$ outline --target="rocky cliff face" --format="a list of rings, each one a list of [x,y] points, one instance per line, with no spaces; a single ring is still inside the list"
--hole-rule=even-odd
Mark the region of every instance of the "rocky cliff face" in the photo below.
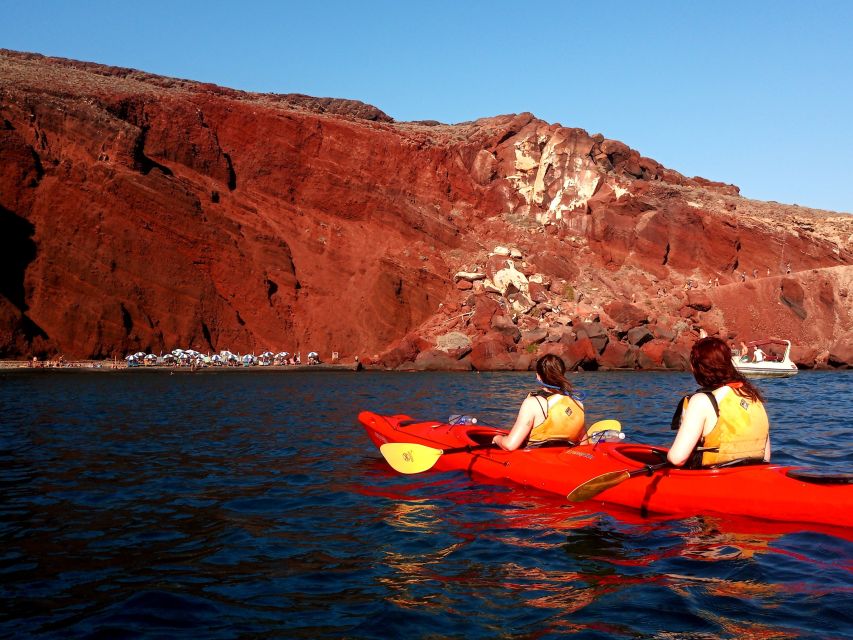
[[[0,356],[9,357],[63,353],[66,357],[109,357],[139,350],[158,352],[180,346],[201,350],[339,352],[341,357],[393,368],[527,368],[536,355],[552,350],[579,367],[679,367],[700,329],[736,341],[773,336],[792,340],[799,364],[852,364],[853,217],[744,199],[736,187],[683,176],[616,141],[518,114],[453,125],[396,122],[374,107],[353,101],[247,93],[129,70],[0,50],[0,223],[5,246],[0,258]]]

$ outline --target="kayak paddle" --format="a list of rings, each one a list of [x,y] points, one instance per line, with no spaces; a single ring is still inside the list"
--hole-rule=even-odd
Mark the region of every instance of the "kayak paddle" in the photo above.
[[[582,502],[592,498],[600,493],[633,477],[646,474],[650,475],[654,471],[671,465],[668,461],[659,464],[649,465],[642,468],[630,471],[628,470],[607,472],[587,481],[575,488],[572,492],[568,494],[567,499],[572,502]]]
[[[416,474],[427,470],[433,467],[442,455],[475,451],[495,447],[492,443],[451,448],[447,449],[440,449],[421,444],[400,442],[391,442],[380,445],[380,452],[391,467],[398,472],[406,474]],[[602,420],[591,425],[587,431],[585,439],[597,432],[610,430],[615,431],[621,430],[621,424],[616,420]]]
[[[482,449],[493,448],[493,444],[475,445],[446,449],[439,449],[420,444],[399,442],[401,443],[385,443],[380,446],[380,452],[393,469],[403,474],[413,474],[425,471],[433,467],[441,455],[459,453]]]

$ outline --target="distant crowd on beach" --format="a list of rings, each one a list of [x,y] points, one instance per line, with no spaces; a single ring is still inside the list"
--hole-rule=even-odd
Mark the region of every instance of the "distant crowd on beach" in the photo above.
[[[49,359],[43,361],[34,356],[31,360],[27,361],[27,367],[32,368],[81,368],[87,366],[92,366],[87,363],[79,362],[73,362],[67,361],[63,355],[60,355],[54,359]]]
[[[193,370],[204,367],[240,367],[263,366],[290,366],[303,364],[301,353],[291,353],[284,351],[276,353],[266,351],[258,355],[234,353],[228,350],[224,350],[214,354],[204,354],[192,349],[175,349],[168,353],[159,355],[142,352],[131,354],[124,358],[126,367],[155,366],[187,367]],[[306,364],[311,365],[322,364],[319,355],[316,351],[312,351],[307,354]],[[333,362],[337,360],[338,352],[333,352],[332,357]]]
[[[139,352],[127,355],[122,359],[116,356],[111,360],[67,360],[64,355],[42,360],[37,357],[23,361],[9,361],[5,364],[10,367],[43,369],[70,368],[119,369],[139,367],[185,367],[194,370],[206,367],[237,367],[315,365],[323,364],[317,351],[309,352],[304,361],[300,352],[291,353],[284,351],[276,353],[266,351],[258,355],[236,353],[226,350],[213,354],[205,354],[192,349],[176,349],[168,353],[159,355],[151,353]],[[337,363],[339,358],[338,352],[331,352],[331,363]]]

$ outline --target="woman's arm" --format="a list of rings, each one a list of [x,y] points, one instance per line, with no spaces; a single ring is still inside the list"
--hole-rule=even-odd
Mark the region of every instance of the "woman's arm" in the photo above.
[[[688,461],[703,434],[708,418],[716,419],[716,414],[710,401],[704,393],[700,393],[691,397],[683,414],[681,424],[667,456],[668,461],[675,466],[682,466]]]
[[[528,436],[534,425],[534,421],[537,415],[542,415],[542,408],[534,397],[530,396],[523,401],[520,408],[515,422],[510,432],[506,435],[498,435],[493,438],[493,443],[502,449],[508,451],[512,451],[517,449],[521,446]]]

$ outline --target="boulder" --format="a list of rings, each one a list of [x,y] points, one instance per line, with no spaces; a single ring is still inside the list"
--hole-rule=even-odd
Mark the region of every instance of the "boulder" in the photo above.
[[[529,296],[532,301],[536,303],[547,303],[549,299],[548,293],[546,288],[542,283],[529,282],[528,285]]]
[[[521,335],[520,346],[524,346],[532,344],[538,344],[544,342],[548,337],[548,332],[545,328],[539,327],[529,331],[524,331]]]
[[[593,322],[589,323],[583,323],[575,329],[578,341],[585,338],[590,340],[597,353],[602,353],[608,342],[608,338],[606,330],[600,322]]]
[[[853,367],[853,343],[848,340],[843,340],[836,343],[830,347],[829,352],[828,363],[830,367],[847,369]]]
[[[663,358],[663,354],[669,347],[669,343],[664,341],[654,339],[642,344],[638,358],[638,364],[644,369],[650,369],[661,368],[665,366]]]
[[[518,318],[516,324],[519,329],[522,333],[540,328],[540,322],[538,318],[535,314],[525,315]]]
[[[687,300],[687,306],[693,309],[704,312],[708,311],[713,307],[713,303],[709,295],[704,291],[692,289],[688,291]]]
[[[518,352],[509,354],[513,357],[514,361],[512,369],[516,371],[527,371],[534,370],[537,359],[537,355],[536,354],[525,352]]]
[[[610,341],[606,346],[603,352],[598,359],[600,367],[606,369],[616,369],[633,368],[633,361],[629,367],[627,360],[627,356],[629,351],[629,347],[626,343]]]
[[[527,279],[525,275],[514,267],[511,261],[507,261],[509,265],[494,272],[490,279],[493,284],[503,295],[507,296],[513,293],[519,292],[526,295],[529,289]]]
[[[438,349],[431,349],[418,354],[414,361],[414,369],[421,371],[466,371],[471,369],[471,363],[469,358],[459,359],[453,357],[446,352]]]
[[[498,313],[502,311],[500,305],[488,294],[477,294],[473,302],[474,306],[474,313],[472,314],[470,322],[480,333],[486,333],[491,330],[492,318]]]
[[[633,329],[629,330],[626,337],[629,344],[639,347],[645,343],[653,339],[653,335],[644,325],[640,327],[634,327]]]
[[[569,327],[557,325],[548,328],[548,334],[545,342],[563,342],[567,343],[576,341],[577,337],[573,330]]]
[[[474,287],[473,283],[467,280],[458,280],[455,287],[459,290],[464,291],[473,289]]]
[[[418,354],[417,338],[410,334],[399,340],[395,341],[387,351],[380,355],[378,359],[380,364],[389,369],[396,369],[406,362],[413,362]]]
[[[689,352],[684,352],[684,350],[671,345],[670,344],[663,352],[662,358],[663,364],[667,369],[683,371],[687,371],[690,369],[689,360]]]
[[[515,370],[516,362],[515,354],[510,352],[513,342],[500,333],[493,332],[475,339],[469,356],[472,367],[481,371],[506,370]]]
[[[454,280],[458,281],[460,280],[464,280],[469,282],[473,282],[477,280],[481,280],[486,278],[486,274],[481,272],[473,272],[459,271],[454,276]]]
[[[614,301],[603,306],[605,311],[616,323],[631,327],[646,323],[648,320],[648,313],[633,304],[621,301]]]
[[[598,365],[597,358],[598,353],[590,338],[580,338],[574,342],[565,344],[565,351],[563,357],[568,370],[575,370],[579,369],[588,370],[592,370],[597,369]]]
[[[670,326],[662,324],[657,324],[652,327],[653,336],[657,339],[668,341],[672,341],[675,337],[675,332]]]
[[[523,315],[528,313],[535,306],[535,302],[530,299],[527,295],[519,291],[519,292],[512,293],[507,295],[507,299],[513,312],[518,315]]]
[[[821,350],[812,345],[802,345],[792,344],[790,355],[790,359],[800,368],[813,368],[818,361]],[[826,352],[826,360],[828,360],[829,352]]]
[[[504,314],[501,313],[493,315],[490,327],[493,331],[501,334],[507,337],[513,344],[518,342],[521,337],[521,332],[512,320]]]
[[[471,340],[465,333],[454,331],[437,337],[436,342],[436,348],[450,356],[458,359],[471,351],[472,344]]]

